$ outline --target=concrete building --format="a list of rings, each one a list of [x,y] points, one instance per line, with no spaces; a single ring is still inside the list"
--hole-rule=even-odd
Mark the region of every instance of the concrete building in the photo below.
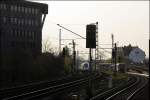
[[[42,29],[46,15],[47,13],[48,15],[48,5],[46,4],[39,3],[26,1],[24,0],[17,0],[13,1],[9,0],[3,0],[1,1],[0,2],[0,54],[1,58],[13,50],[19,49],[28,50],[34,55],[37,55],[41,53],[42,43],[41,45],[42,37]]]

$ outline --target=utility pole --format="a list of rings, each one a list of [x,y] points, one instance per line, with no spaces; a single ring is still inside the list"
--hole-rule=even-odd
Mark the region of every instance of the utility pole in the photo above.
[[[76,70],[78,74],[79,62],[79,51],[77,49],[76,56]]]
[[[117,69],[116,62],[117,64],[117,47],[115,42],[115,48],[114,46],[115,53],[114,57],[115,55],[114,60],[115,66],[114,75],[116,75]]]
[[[59,29],[59,54],[61,54],[61,29]]]
[[[89,48],[89,60],[91,61],[89,61],[90,75],[89,82],[88,93],[89,99],[93,96],[92,89],[92,50],[93,49]]]
[[[90,63],[89,61],[90,72],[92,72],[92,50],[93,49],[89,48],[89,57]]]
[[[114,43],[114,36],[115,35],[111,34],[112,42],[112,65],[114,61],[113,56],[113,49],[114,45],[113,47]]]
[[[74,40],[72,40],[73,48],[73,72],[77,71],[76,70],[76,53],[75,48],[75,44]]]
[[[98,22],[96,22],[96,42],[95,55],[95,69],[94,70],[96,71],[97,64],[99,59],[99,47],[98,34]]]

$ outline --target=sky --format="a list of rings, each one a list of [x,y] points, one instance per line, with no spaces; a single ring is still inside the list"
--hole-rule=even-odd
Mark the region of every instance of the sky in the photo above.
[[[137,46],[142,49],[146,53],[146,57],[149,57],[149,5],[149,1],[35,1],[38,2],[44,3],[48,4],[48,14],[45,21],[43,29],[42,37],[42,41],[44,41],[48,40],[50,43],[51,47],[58,51],[59,43],[59,31],[60,27],[56,25],[59,24],[79,34],[84,37],[86,37],[86,25],[91,23],[95,23],[98,22],[98,29],[99,41],[100,47],[105,48],[111,48],[111,45],[103,45],[106,44],[111,44],[111,34],[114,34],[114,40],[117,44],[117,46],[122,46],[131,44],[133,46]],[[83,39],[78,39],[74,41],[76,42],[76,49],[80,52],[81,51],[88,52],[88,49],[86,49],[86,41]],[[79,37],[63,29],[62,30],[62,39],[72,39],[79,38]],[[62,43],[62,47],[66,45],[71,49],[72,49],[72,45],[68,45],[73,41],[69,40],[63,40]],[[105,51],[101,49],[99,50],[110,58],[110,52],[109,54],[110,49],[106,49],[108,52]],[[88,54],[81,54],[79,53],[79,55],[84,57]]]

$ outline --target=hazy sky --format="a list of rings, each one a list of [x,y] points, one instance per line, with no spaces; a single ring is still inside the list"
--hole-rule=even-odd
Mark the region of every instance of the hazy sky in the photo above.
[[[114,36],[115,42],[118,42],[118,46],[122,46],[130,44],[134,46],[139,46],[146,54],[147,57],[149,53],[149,41],[148,43],[149,35],[149,1],[39,1],[37,2],[47,3],[49,7],[43,30],[43,41],[48,39],[51,43],[51,46],[58,49],[59,39],[59,31],[60,27],[59,27],[55,24],[60,24],[69,29],[85,37],[86,31],[86,24],[95,23],[95,22],[99,22],[99,43],[102,44],[111,44],[111,35],[113,32]],[[77,49],[80,51],[88,51],[88,49],[85,49],[85,40],[76,40],[77,45]],[[69,32],[65,31],[67,30],[62,29],[62,38],[66,39],[67,38],[71,39],[74,38],[78,38],[78,37]],[[68,44],[72,41],[63,41],[63,44]],[[112,47],[107,45],[100,45],[100,46],[105,48],[108,47]],[[69,47],[72,48],[71,44]]]

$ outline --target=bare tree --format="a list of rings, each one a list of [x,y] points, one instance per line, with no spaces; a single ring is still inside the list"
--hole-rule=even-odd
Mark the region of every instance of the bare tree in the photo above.
[[[51,44],[48,38],[42,41],[42,52],[52,52],[53,51],[51,45]]]

